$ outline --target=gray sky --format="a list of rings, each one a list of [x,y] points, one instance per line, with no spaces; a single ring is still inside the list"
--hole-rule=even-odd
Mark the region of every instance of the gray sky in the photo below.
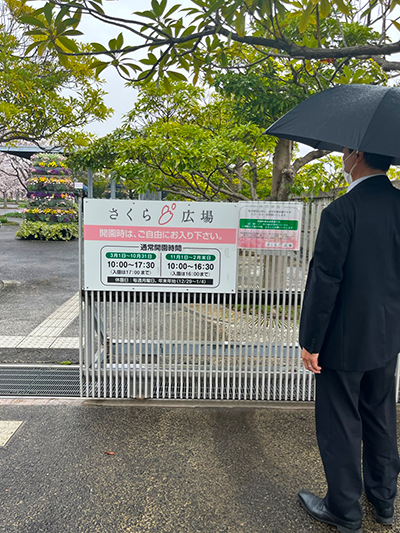
[[[113,117],[102,123],[98,122],[90,125],[85,129],[100,136],[106,135],[121,125],[121,118],[132,108],[138,92],[133,88],[127,88],[123,79],[117,74],[116,69],[109,67],[102,72],[101,77],[106,80],[106,84],[102,88],[109,93],[105,96],[105,104],[114,109],[114,113]],[[118,35],[119,31],[117,27],[101,23],[89,17],[82,19],[80,29],[84,34],[81,41],[88,42],[97,42],[106,45],[110,39],[114,38]],[[106,13],[116,17],[126,18],[136,11],[143,11],[151,8],[151,0],[105,0],[104,5]],[[130,44],[140,44],[140,39],[128,33],[126,40]],[[180,4],[188,6],[191,4],[190,0],[180,0]],[[171,7],[177,3],[169,0],[167,5]],[[146,57],[147,53],[145,50],[137,57]]]

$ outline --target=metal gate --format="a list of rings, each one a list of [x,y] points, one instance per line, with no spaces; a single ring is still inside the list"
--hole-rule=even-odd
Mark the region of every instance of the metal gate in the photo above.
[[[298,341],[298,324],[308,266],[312,253],[323,205],[305,205],[300,252],[238,249],[238,289],[236,294],[208,294],[168,292],[83,291],[81,273],[80,330],[80,344],[81,396],[97,398],[119,398],[255,400],[313,400],[313,374],[303,369]],[[82,239],[81,235],[80,254],[82,267]]]

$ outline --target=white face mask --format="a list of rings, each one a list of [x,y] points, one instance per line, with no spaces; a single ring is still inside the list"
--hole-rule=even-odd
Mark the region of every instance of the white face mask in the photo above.
[[[350,170],[350,172],[347,172],[345,169],[345,162],[352,156],[354,152],[352,152],[344,159],[342,159],[342,170],[344,177],[346,181],[349,185],[353,182],[352,174],[351,174],[358,162],[356,162]]]

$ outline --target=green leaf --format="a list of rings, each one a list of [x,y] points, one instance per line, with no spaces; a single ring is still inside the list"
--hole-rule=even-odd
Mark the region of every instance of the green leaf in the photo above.
[[[93,0],[88,3],[99,13],[102,14],[104,14],[104,11],[101,6],[101,1],[95,0]]]
[[[99,62],[93,62],[93,65],[92,63],[91,68],[94,68],[96,71],[96,75],[99,75],[103,70],[109,66],[109,63],[105,62],[97,61]]]
[[[65,26],[70,26],[74,27],[78,25],[79,22],[80,21],[75,18],[69,18],[62,21]]]
[[[149,18],[154,21],[157,19],[157,18],[152,11],[146,10],[142,12],[135,12],[134,14],[145,18]]]
[[[107,48],[106,48],[100,43],[91,43],[92,47],[95,52],[108,52]]]
[[[157,18],[161,16],[163,11],[162,8],[161,4],[158,3],[157,0],[151,0],[151,3],[153,11]]]
[[[328,17],[331,11],[331,6],[329,2],[329,0],[321,0],[320,5],[320,13],[323,18],[324,18]]]
[[[37,47],[39,43],[38,42],[34,42],[32,43],[27,47],[25,51],[25,55],[28,55],[33,49],[37,48]]]
[[[73,52],[74,53],[79,53],[79,48],[75,42],[68,38],[63,36],[58,36],[57,39],[66,49]]]
[[[25,32],[25,35],[38,36],[47,36],[47,34],[43,31],[38,29],[36,30],[29,30]]]
[[[69,6],[64,6],[60,11],[57,16],[55,20],[55,22],[56,24],[62,20],[64,16],[68,13],[69,9]],[[65,21],[64,22],[65,24]]]
[[[400,31],[400,23],[397,21],[393,20],[391,21],[396,28],[396,29]]]
[[[47,2],[43,9],[43,12],[48,23],[50,25],[52,22],[53,4]]]
[[[83,35],[83,32],[82,32],[78,30],[68,30],[62,33],[63,36],[78,36]]]
[[[157,60],[157,58],[154,54],[150,53],[149,53],[147,58],[140,60],[141,63],[148,65],[151,65],[149,66],[156,64]]]
[[[169,17],[171,15],[178,9],[181,7],[179,4],[174,5],[167,13],[166,12],[165,18]]]
[[[172,80],[177,81],[187,81],[187,80],[186,76],[179,72],[167,70],[167,74]]]
[[[180,37],[185,37],[193,33],[193,31],[197,28],[194,26],[189,26],[181,35]]]
[[[44,28],[46,27],[44,23],[42,21],[31,16],[24,16],[20,18],[20,19],[22,23],[27,24],[31,26],[35,26],[37,27]]]
[[[306,30],[310,16],[314,8],[314,5],[312,1],[313,0],[309,0],[309,1],[305,10],[300,20],[299,26],[299,30],[302,34]]]
[[[38,53],[41,57],[46,50],[48,46],[49,42],[47,40],[42,42],[41,43],[38,47]]]
[[[245,32],[245,21],[246,21],[244,12],[242,12],[238,14],[235,20],[235,28],[239,36],[244,36]]]
[[[124,42],[124,38],[122,32],[118,35],[117,40],[117,48],[121,49],[123,46]]]
[[[343,0],[333,0],[333,3],[337,5],[338,8],[343,14],[348,15],[350,14],[350,10],[349,5],[346,5]]]
[[[70,66],[70,62],[68,57],[62,54],[59,54],[58,59],[61,65],[67,68]]]
[[[172,88],[170,83],[168,79],[169,78],[164,78],[163,81],[164,87],[167,93],[171,93]]]
[[[162,13],[164,13],[165,9],[167,5],[167,0],[162,0],[160,5]]]
[[[130,75],[129,71],[125,66],[121,65],[119,65],[118,70],[121,70],[125,75],[129,77]]]

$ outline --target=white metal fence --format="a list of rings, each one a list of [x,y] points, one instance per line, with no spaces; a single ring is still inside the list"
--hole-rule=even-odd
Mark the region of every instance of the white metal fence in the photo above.
[[[262,250],[238,250],[238,289],[236,294],[208,294],[161,292],[93,291],[81,290],[80,337],[85,339],[80,348],[81,382],[81,395],[85,397],[120,398],[263,400],[311,400],[313,396],[313,375],[302,367],[300,349],[298,343],[298,323],[308,265],[313,252],[315,238],[323,205],[305,205],[300,252],[278,252]]]

